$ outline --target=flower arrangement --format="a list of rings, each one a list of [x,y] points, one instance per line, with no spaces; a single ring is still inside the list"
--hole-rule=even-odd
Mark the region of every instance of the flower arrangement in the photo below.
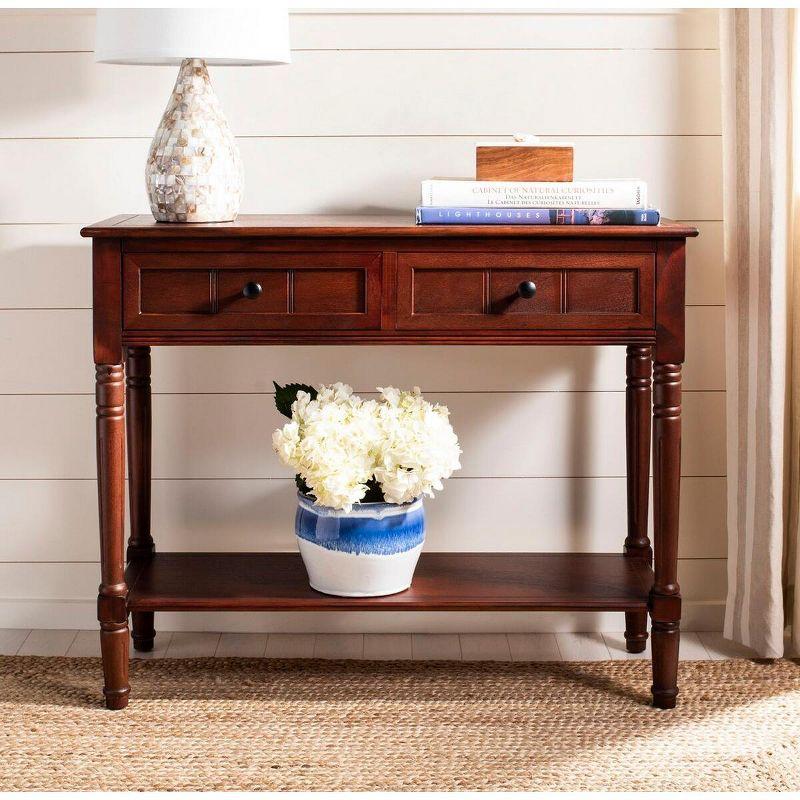
[[[379,399],[363,400],[346,384],[321,385],[317,388],[301,384],[291,384],[281,387],[276,383],[275,406],[291,420],[273,433],[273,447],[282,462],[296,470],[296,482],[301,492],[314,500],[315,504],[349,512],[354,504],[373,502],[403,504],[443,488],[442,481],[459,468],[460,446],[450,423],[448,407],[426,401],[417,386],[411,391],[378,387]]]

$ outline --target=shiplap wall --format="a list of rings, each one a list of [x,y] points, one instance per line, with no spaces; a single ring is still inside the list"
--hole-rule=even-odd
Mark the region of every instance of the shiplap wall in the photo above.
[[[723,278],[721,261],[720,98],[716,11],[685,11],[641,14],[305,13],[292,15],[293,64],[281,68],[214,69],[212,78],[240,142],[246,169],[245,212],[361,212],[411,209],[416,203],[421,178],[472,174],[474,141],[526,130],[576,142],[576,177],[639,177],[650,182],[650,196],[666,215],[697,224],[702,236],[689,244],[680,581],[686,598],[687,628],[719,628],[725,584]],[[363,392],[383,384],[420,385],[432,398],[448,404],[464,448],[463,469],[429,508],[429,550],[619,550],[625,531],[624,432],[624,351],[619,348],[154,348],[154,533],[159,549],[292,549],[293,486],[270,450],[270,431],[278,422],[268,390],[272,380],[347,381]],[[89,245],[77,236],[80,225],[121,212],[145,211],[142,170],[150,138],[174,79],[174,69],[95,65],[92,14],[26,13],[0,15],[0,560],[0,626],[92,626],[98,574],[94,464]],[[383,614],[162,615],[161,627],[284,630],[619,630],[622,615]]]

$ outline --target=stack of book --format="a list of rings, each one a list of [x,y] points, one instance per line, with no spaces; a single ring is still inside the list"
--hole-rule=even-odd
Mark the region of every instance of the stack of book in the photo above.
[[[524,173],[537,176],[553,171],[553,159],[547,155],[547,146],[536,143],[530,150],[531,155],[525,152],[526,142],[514,142],[511,147],[495,147],[494,152],[500,154],[494,162],[482,166],[480,146],[478,150],[478,175],[490,175],[493,180],[443,179],[422,181],[422,204],[417,207],[417,223],[424,225],[658,225],[661,213],[647,205],[647,183],[637,180],[572,180],[571,149],[563,175],[570,180],[501,180],[497,176]]]
[[[595,180],[538,182],[524,181],[485,181],[462,179],[435,179],[422,181],[422,203],[416,210],[416,223],[437,225],[460,224],[540,225],[658,225],[660,212],[647,206],[647,187],[645,182],[636,180]]]

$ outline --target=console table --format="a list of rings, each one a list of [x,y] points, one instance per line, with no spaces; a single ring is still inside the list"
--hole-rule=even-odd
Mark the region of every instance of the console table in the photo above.
[[[165,610],[607,610],[625,612],[627,649],[639,653],[646,647],[648,611],[652,621],[653,704],[668,709],[676,705],[681,598],[677,577],[681,418],[681,373],[684,356],[684,261],[686,237],[697,236],[697,229],[665,220],[658,227],[478,226],[416,226],[406,217],[245,216],[226,224],[159,224],[149,216],[121,215],[81,230],[93,240],[93,313],[101,570],[98,604],[106,706],[118,710],[128,705],[129,614],[135,649],[146,651],[154,647],[154,611]],[[613,554],[423,553],[411,589],[397,595],[362,599],[325,596],[310,588],[298,553],[156,553],[150,526],[151,434],[150,345],[409,344],[626,345],[627,532],[622,552]],[[653,443],[654,543],[647,536],[651,414]],[[126,432],[130,506],[130,538],[125,552],[124,519]]]

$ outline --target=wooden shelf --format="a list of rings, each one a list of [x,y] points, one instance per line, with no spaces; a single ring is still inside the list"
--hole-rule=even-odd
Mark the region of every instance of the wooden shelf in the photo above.
[[[129,564],[126,576],[129,588],[127,607],[132,611],[181,610],[607,610],[624,611],[645,609],[653,582],[653,572],[646,562],[618,554],[524,553],[423,553],[410,589],[397,595],[375,598],[344,598],[325,595],[309,588],[306,571],[297,553],[156,553],[150,561]]]

